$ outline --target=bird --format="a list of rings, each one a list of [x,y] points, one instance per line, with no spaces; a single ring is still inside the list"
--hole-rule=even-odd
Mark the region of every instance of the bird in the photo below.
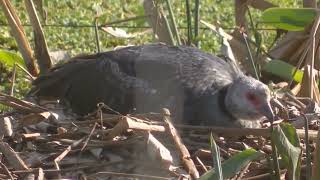
[[[175,123],[228,127],[257,127],[261,125],[261,119],[265,118],[272,119],[274,115],[270,103],[271,96],[268,86],[253,77],[245,75],[236,64],[229,60],[225,60],[195,47],[181,45],[177,46],[160,43],[147,44],[128,46],[117,49],[85,55],[75,56],[65,63],[55,66],[46,73],[41,75],[32,83],[33,87],[30,92],[37,97],[49,97],[59,99],[69,104],[73,112],[80,115],[85,115],[97,109],[97,104],[102,102],[115,112],[123,114],[154,112],[160,112],[163,107],[170,110]]]

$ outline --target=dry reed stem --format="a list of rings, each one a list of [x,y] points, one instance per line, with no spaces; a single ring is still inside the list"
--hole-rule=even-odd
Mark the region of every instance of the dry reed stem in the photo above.
[[[163,109],[163,112],[164,120],[168,127],[168,130],[174,141],[179,153],[184,166],[193,179],[198,179],[199,177],[199,173],[194,163],[188,150],[181,140],[180,136],[175,128],[172,123],[170,117],[170,113],[168,109]]]

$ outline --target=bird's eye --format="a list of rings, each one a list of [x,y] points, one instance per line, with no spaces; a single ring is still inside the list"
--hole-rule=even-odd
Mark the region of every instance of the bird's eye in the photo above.
[[[255,95],[251,93],[247,93],[246,95],[248,100],[252,101],[256,99],[256,96]]]
[[[251,93],[247,93],[246,96],[246,97],[252,104],[257,105],[260,103],[259,99],[255,94]]]

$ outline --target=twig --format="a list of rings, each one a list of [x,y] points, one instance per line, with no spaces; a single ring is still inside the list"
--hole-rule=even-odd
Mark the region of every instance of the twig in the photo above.
[[[0,160],[0,165],[2,169],[2,171],[3,169],[7,176],[8,175],[9,176],[11,180],[14,180],[14,178],[9,170],[6,166],[7,165],[3,164]]]
[[[187,170],[191,177],[195,179],[199,178],[199,173],[192,159],[188,150],[184,144],[183,144],[181,139],[178,133],[172,123],[170,117],[170,113],[168,109],[163,109],[162,111],[164,118],[164,120],[168,127],[169,132],[172,137],[179,152],[181,160],[182,160],[184,166]]]
[[[96,127],[96,126],[99,124],[95,123],[91,131],[90,132],[89,136],[88,136],[83,145],[81,149],[81,151],[83,151],[87,145],[90,140],[91,136],[92,136],[94,131],[95,131]]]
[[[146,131],[155,131],[164,132],[166,128],[160,125],[150,125],[146,123],[138,121],[126,116],[124,116],[122,120],[115,126],[113,127],[111,131],[109,131],[108,136],[107,135],[106,139],[111,139],[129,129],[134,129]]]
[[[211,132],[211,131],[220,136],[227,137],[238,137],[245,136],[249,135],[266,137],[266,138],[270,137],[270,130],[265,128],[229,128],[209,126],[197,126],[187,125],[175,124],[176,129],[177,128],[184,129],[200,130],[204,130],[207,132]],[[309,130],[309,136],[310,140],[315,140],[317,137],[317,131],[313,130]],[[304,130],[300,129],[296,129],[299,138],[304,138],[305,134]]]
[[[121,161],[106,162],[93,165],[87,166],[78,167],[66,168],[58,170],[56,169],[48,169],[42,170],[46,173],[51,173],[64,172],[68,172],[80,170],[85,169],[91,168],[104,167],[112,166],[120,164],[127,164],[133,161],[129,160],[119,160]],[[37,169],[29,169],[27,170],[18,170],[12,171],[12,173],[17,174],[24,174],[33,173],[37,172]]]
[[[88,143],[86,148],[84,149],[90,148],[88,147],[93,148],[110,147],[120,147],[131,146],[135,144],[139,141],[141,141],[142,137],[138,137],[136,138],[132,138],[127,140],[117,141],[113,141],[111,140],[107,141],[103,141],[91,140],[90,143]],[[59,139],[59,141],[64,143],[67,144],[73,144],[74,142],[74,140],[66,139]]]
[[[102,102],[101,102],[97,104],[97,109],[96,113],[100,114],[99,115],[99,119],[102,127],[103,125],[103,109],[109,110],[116,114],[116,116],[125,116],[123,115],[119,112],[115,110],[109,106],[105,104]]]
[[[19,64],[17,63],[14,64],[18,67],[28,75],[31,79],[32,80],[36,79],[35,78],[35,77],[31,75],[33,74],[31,74],[23,67]]]
[[[272,179],[273,177],[273,175],[269,173],[264,173],[266,174],[261,174],[256,176],[245,178],[242,179],[244,180],[255,180],[268,179]],[[287,170],[285,169],[283,170],[281,170],[281,174],[285,173]]]
[[[250,166],[252,162],[249,162],[241,171],[237,178],[234,180],[239,180],[243,179],[243,177],[246,172]]]
[[[208,171],[208,170],[204,164],[203,163],[198,156],[195,156],[196,159],[198,163],[199,163],[201,168],[206,172]]]
[[[22,159],[8,144],[9,143],[4,142],[0,142],[0,150],[6,158],[11,166],[15,169],[18,170],[26,170],[30,169],[28,167]]]
[[[83,138],[79,140],[74,142],[74,143],[68,146],[59,156],[54,159],[54,164],[56,169],[59,170],[60,170],[59,164],[58,164],[71,150],[71,148],[73,148],[81,144],[85,139],[86,138]],[[60,172],[59,175],[60,177]]]
[[[22,110],[29,111],[36,113],[43,112],[43,111],[47,111],[49,110],[45,108],[27,101],[21,100],[12,96],[10,96],[0,92],[0,103],[10,106],[14,108],[17,108]]]
[[[99,113],[100,124],[101,130],[103,130],[104,124],[103,119],[103,115],[102,108],[106,106],[104,103],[98,103],[97,107],[98,107],[97,113]],[[104,136],[103,137],[102,135],[101,140],[103,140]],[[95,127],[96,125],[98,123],[95,123]]]
[[[300,101],[294,96],[291,94],[287,92],[286,91],[285,96],[296,103],[300,106],[300,110],[303,111],[306,107],[307,106]]]

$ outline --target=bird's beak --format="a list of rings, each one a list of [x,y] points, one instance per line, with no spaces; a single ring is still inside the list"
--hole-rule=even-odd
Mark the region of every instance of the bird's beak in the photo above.
[[[274,114],[272,109],[270,103],[269,103],[262,105],[260,108],[260,110],[261,114],[268,118],[268,120],[273,121],[274,117]]]

